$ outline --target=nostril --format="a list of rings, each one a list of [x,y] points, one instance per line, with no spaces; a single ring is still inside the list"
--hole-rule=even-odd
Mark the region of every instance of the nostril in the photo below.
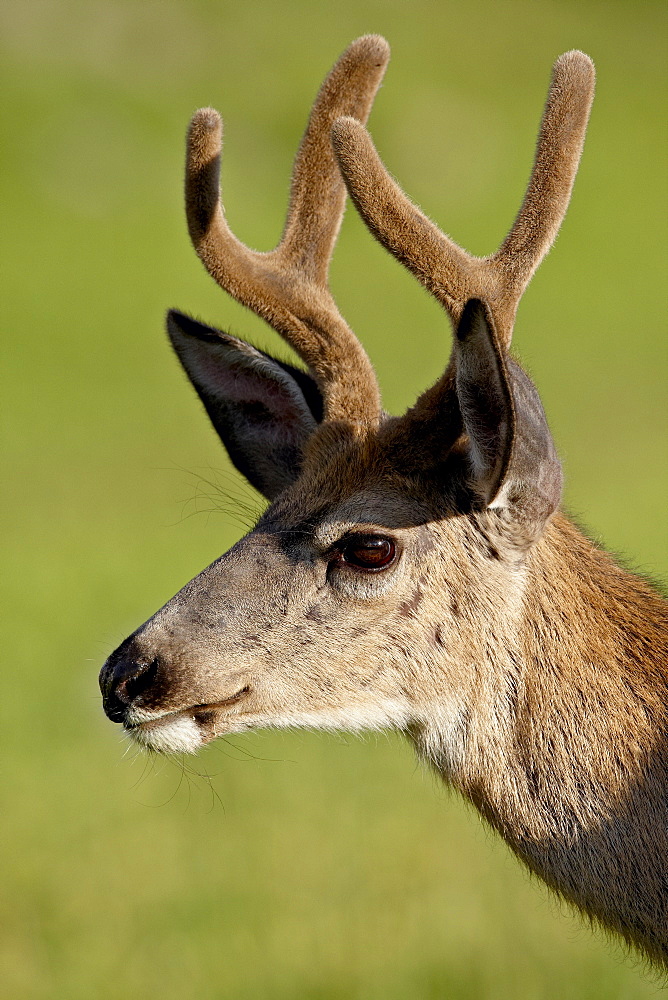
[[[120,681],[116,688],[116,697],[126,704],[128,704],[138,697],[154,683],[158,669],[158,658],[148,663],[135,663],[135,670]]]
[[[158,672],[159,662],[157,658],[149,662],[142,662],[131,655],[130,648],[126,644],[111,656],[103,668],[100,677],[100,684],[103,695],[103,705],[105,712],[110,720],[119,723],[124,722],[129,705],[154,684]]]

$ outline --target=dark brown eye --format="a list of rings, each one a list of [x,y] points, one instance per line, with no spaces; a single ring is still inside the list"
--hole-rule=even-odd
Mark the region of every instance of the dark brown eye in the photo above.
[[[396,554],[396,546],[393,540],[384,536],[372,535],[356,535],[348,538],[341,545],[340,554],[342,562],[368,571],[378,571],[386,568],[394,561]]]

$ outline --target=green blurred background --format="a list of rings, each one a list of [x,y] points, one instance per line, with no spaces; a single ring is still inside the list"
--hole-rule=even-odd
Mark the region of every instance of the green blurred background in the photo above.
[[[565,465],[567,506],[608,546],[659,578],[668,570],[664,513],[666,466],[664,297],[665,211],[665,4],[648,2],[399,2],[274,3],[6,0],[0,9],[3,389],[4,493],[2,863],[0,995],[10,998],[332,998],[645,998],[660,989],[617,946],[592,933],[528,876],[478,818],[416,763],[409,746],[394,736],[359,739],[312,734],[259,733],[214,744],[193,761],[163,761],[129,753],[100,708],[96,674],[107,653],[194,574],[241,535],[248,510],[262,504],[232,471],[166,344],[162,316],[172,304],[276,351],[277,337],[217,290],[190,249],[181,208],[183,136],[191,112],[206,103],[219,107],[226,120],[225,199],[232,227],[253,247],[273,247],[281,229],[291,161],[315,90],[340,51],[360,33],[381,32],[393,46],[393,59],[370,124],[386,164],[425,210],[474,253],[495,250],[520,203],[553,59],[572,46],[586,50],[598,64],[598,90],[582,166],[563,233],[523,299],[516,330],[516,348],[538,382]],[[369,349],[391,410],[399,413],[442,370],[450,346],[446,321],[434,302],[372,241],[351,210],[345,221],[331,277],[340,306]]]

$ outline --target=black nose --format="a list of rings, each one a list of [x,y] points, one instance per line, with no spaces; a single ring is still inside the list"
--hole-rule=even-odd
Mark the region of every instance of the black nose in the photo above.
[[[136,655],[131,639],[122,644],[107,660],[100,673],[99,682],[102,693],[104,711],[111,721],[120,723],[124,722],[128,706],[154,683],[158,670],[158,659],[149,661]]]

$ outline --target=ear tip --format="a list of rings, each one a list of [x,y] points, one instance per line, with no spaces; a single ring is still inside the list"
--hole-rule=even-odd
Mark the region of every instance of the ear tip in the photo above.
[[[176,309],[171,308],[167,311],[166,318],[166,324],[167,330],[170,336],[174,333],[183,333],[187,332],[190,319],[187,315]]]
[[[175,309],[170,309],[167,313],[166,320],[167,332],[173,343],[176,339],[191,338],[202,341],[220,343],[223,338],[221,334],[216,330]]]

